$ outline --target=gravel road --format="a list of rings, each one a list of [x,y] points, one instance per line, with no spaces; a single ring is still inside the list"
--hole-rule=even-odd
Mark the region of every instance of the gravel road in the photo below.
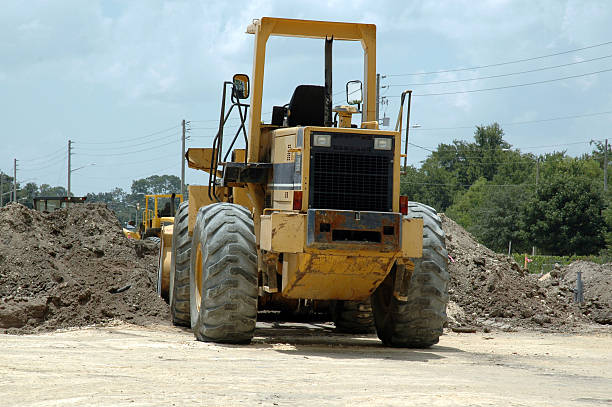
[[[246,346],[229,346],[197,342],[189,331],[167,326],[140,327],[124,324],[34,335],[0,335],[0,406],[130,406],[253,405],[276,406],[360,405],[405,406],[409,405],[446,406],[515,406],[612,405],[612,331],[607,329],[583,335],[531,332],[458,334],[449,331],[442,336],[438,345],[426,350],[391,349],[382,347],[376,336],[341,335],[333,333],[331,324],[314,324],[260,322],[253,344]]]

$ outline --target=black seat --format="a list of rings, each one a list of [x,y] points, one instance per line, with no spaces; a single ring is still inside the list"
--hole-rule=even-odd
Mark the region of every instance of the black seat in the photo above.
[[[295,90],[289,104],[288,123],[289,127],[296,126],[324,126],[325,87],[314,85],[299,85]]]

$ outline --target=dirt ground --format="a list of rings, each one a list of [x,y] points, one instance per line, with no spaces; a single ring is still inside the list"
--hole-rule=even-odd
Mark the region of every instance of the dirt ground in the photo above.
[[[392,349],[382,347],[375,336],[342,335],[333,333],[331,324],[258,323],[255,339],[250,346],[232,346],[197,342],[189,331],[167,326],[143,327],[119,323],[115,326],[90,328],[32,335],[0,335],[0,405],[13,406],[151,406],[156,405],[179,406],[201,405],[214,406],[242,405],[287,406],[349,405],[402,406],[412,405],[429,406],[580,406],[612,405],[612,331],[607,326],[587,335],[532,332],[459,334],[449,331],[442,336],[439,344],[426,350]]]
[[[168,308],[155,292],[157,279],[157,246],[148,247],[142,240],[135,242],[126,238],[114,213],[103,204],[82,204],[48,213],[35,211],[18,204],[10,204],[0,209],[0,332],[19,334],[47,331],[57,329],[105,323],[113,319],[119,319],[130,323],[146,325],[169,320]]]

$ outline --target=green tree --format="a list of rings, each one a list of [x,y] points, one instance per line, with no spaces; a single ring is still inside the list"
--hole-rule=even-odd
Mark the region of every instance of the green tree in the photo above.
[[[527,251],[529,246],[529,237],[527,233],[523,216],[525,204],[530,201],[534,189],[528,184],[514,186],[505,186],[491,185],[483,196],[479,206],[472,211],[475,221],[469,229],[483,244],[495,251],[503,252],[507,250],[509,242],[512,242],[513,251]]]
[[[0,190],[0,194],[2,194],[2,200],[3,206],[7,204],[9,201],[11,197],[12,186],[13,178],[8,175],[3,173],[4,172],[0,172],[0,176],[2,180],[0,184],[2,187]]]
[[[39,187],[39,194],[42,196],[67,196],[67,191],[64,187],[60,186],[53,187],[48,184],[41,184]]]
[[[497,123],[486,126],[477,126],[474,135],[475,142],[470,142],[456,140],[451,144],[440,144],[423,163],[420,169],[405,178],[408,180],[404,191],[411,192],[422,202],[432,206],[440,211],[444,211],[453,204],[455,198],[461,196],[466,191],[481,177],[490,182],[502,166],[507,166],[507,172],[511,171],[513,165],[523,168],[520,178],[530,169],[524,163],[514,164],[513,160],[521,154],[517,152],[509,152],[510,144],[503,140],[504,132]],[[408,184],[417,184],[421,186],[414,188],[409,188]]]
[[[550,254],[565,255],[580,255],[595,254],[605,247],[605,235],[607,231],[605,220],[602,214],[604,209],[604,197],[596,177],[601,169],[595,160],[584,160],[569,158],[556,154],[548,156],[542,167],[541,180],[533,196],[525,206],[524,219],[529,236],[537,247]]]
[[[33,200],[35,196],[39,195],[39,188],[37,184],[32,182],[28,182],[23,188],[18,189],[17,194],[19,202],[25,204],[29,206],[33,205]]]
[[[109,209],[111,209],[122,223],[127,221],[131,218],[133,218],[133,208],[131,211],[126,202],[127,193],[122,189],[116,186],[111,192],[91,193],[87,194],[87,202],[93,203],[98,202],[105,203]]]
[[[479,222],[478,213],[486,197],[486,193],[491,189],[487,187],[487,181],[484,177],[480,177],[466,192],[459,192],[457,198],[456,196],[453,203],[446,211],[447,215],[466,229],[471,230],[473,226]]]
[[[138,194],[142,195],[151,194],[166,194],[177,193],[180,191],[181,185],[180,178],[174,175],[155,175],[142,179],[134,180],[132,183],[131,190],[132,194]]]

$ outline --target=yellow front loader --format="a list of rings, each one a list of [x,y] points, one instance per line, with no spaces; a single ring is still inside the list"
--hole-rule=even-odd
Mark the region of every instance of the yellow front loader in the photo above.
[[[141,218],[142,220],[137,229],[131,231],[124,228],[123,233],[128,238],[138,240],[149,240],[159,243],[158,270],[157,291],[160,296],[168,301],[169,279],[169,272],[164,272],[164,270],[170,270],[171,263],[172,238],[176,208],[176,203],[183,203],[183,194],[153,194],[145,195],[145,203]],[[165,200],[165,205],[161,205]]]
[[[373,326],[385,346],[424,347],[437,343],[446,318],[447,282],[445,237],[435,210],[400,195],[401,148],[402,110],[406,94],[410,109],[410,91],[403,93],[396,131],[379,130],[376,118],[376,26],[367,24],[295,20],[265,17],[255,21],[246,29],[255,39],[252,82],[246,74],[235,74],[232,81],[224,82],[219,130],[211,147],[187,150],[188,166],[208,172],[208,182],[201,186],[189,186],[189,201],[181,204],[174,219],[171,266],[160,271],[169,275],[169,300],[174,324],[190,326],[199,340],[244,344],[252,339],[258,310],[330,307],[337,327],[348,332],[364,332]],[[261,121],[266,42],[271,36],[315,38],[324,42],[323,85],[300,85],[294,90],[286,106],[274,106],[270,124]],[[332,107],[332,49],[334,41],[359,41],[363,48],[364,80],[346,83],[347,105]],[[239,129],[228,141],[224,136],[224,124],[233,111],[241,119]],[[353,124],[352,115],[361,113],[361,123]],[[233,148],[242,137],[246,149]]]

